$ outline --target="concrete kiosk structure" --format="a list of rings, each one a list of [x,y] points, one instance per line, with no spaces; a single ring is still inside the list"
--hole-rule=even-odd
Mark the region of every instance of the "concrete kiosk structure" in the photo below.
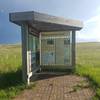
[[[39,13],[32,11],[30,12],[22,12],[10,13],[9,15],[10,21],[16,24],[21,26],[22,46],[22,57],[23,75],[23,81],[28,83],[28,85],[30,81],[30,77],[35,73],[41,68],[47,68],[51,66],[53,67],[51,68],[58,68],[69,69],[73,69],[75,66],[75,31],[82,29],[83,25],[83,23],[82,22],[77,20],[67,19],[57,17],[45,14]],[[57,67],[58,66],[60,67]]]

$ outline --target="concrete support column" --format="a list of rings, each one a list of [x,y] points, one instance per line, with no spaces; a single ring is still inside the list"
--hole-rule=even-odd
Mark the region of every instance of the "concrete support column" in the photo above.
[[[23,23],[25,24],[22,24],[21,28],[21,32],[22,44],[22,74],[23,82],[26,83],[28,82],[27,69],[27,57],[28,43],[28,28],[27,24]]]
[[[75,61],[76,63],[75,58],[75,30],[73,30],[72,33],[72,67],[75,67]]]

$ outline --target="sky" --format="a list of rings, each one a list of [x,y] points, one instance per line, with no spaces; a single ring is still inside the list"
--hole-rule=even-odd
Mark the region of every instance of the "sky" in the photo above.
[[[100,0],[0,0],[0,44],[4,44],[19,43],[21,42],[21,31],[20,26],[18,26],[10,22],[9,21],[9,13],[12,12],[30,11],[35,11],[43,13],[48,13],[48,14],[57,16],[67,18],[73,19],[77,19],[83,21],[84,25],[83,29],[80,31],[76,32],[76,41],[79,42],[100,42]]]

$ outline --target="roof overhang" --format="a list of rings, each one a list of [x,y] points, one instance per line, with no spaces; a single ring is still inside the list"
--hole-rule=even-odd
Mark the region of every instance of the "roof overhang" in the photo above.
[[[10,21],[16,24],[21,26],[23,23],[27,23],[28,24],[39,31],[44,32],[55,31],[59,31],[74,30],[78,30],[82,29],[83,25],[83,22],[82,22],[78,20],[66,19],[58,17],[53,16],[46,14],[36,12],[32,11],[28,12],[20,12],[10,13],[9,16]]]

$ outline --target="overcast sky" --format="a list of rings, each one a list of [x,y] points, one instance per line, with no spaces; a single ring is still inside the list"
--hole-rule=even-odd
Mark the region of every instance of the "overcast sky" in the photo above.
[[[80,20],[84,22],[84,28],[79,32],[77,32],[77,36],[76,37],[78,42],[100,42],[100,0],[0,0],[0,43],[19,43],[21,40],[21,32],[20,27],[14,24],[9,22],[9,12],[13,12],[18,11],[16,12],[23,11],[36,11],[46,13],[57,16],[60,16],[65,18],[69,18],[76,19]]]

